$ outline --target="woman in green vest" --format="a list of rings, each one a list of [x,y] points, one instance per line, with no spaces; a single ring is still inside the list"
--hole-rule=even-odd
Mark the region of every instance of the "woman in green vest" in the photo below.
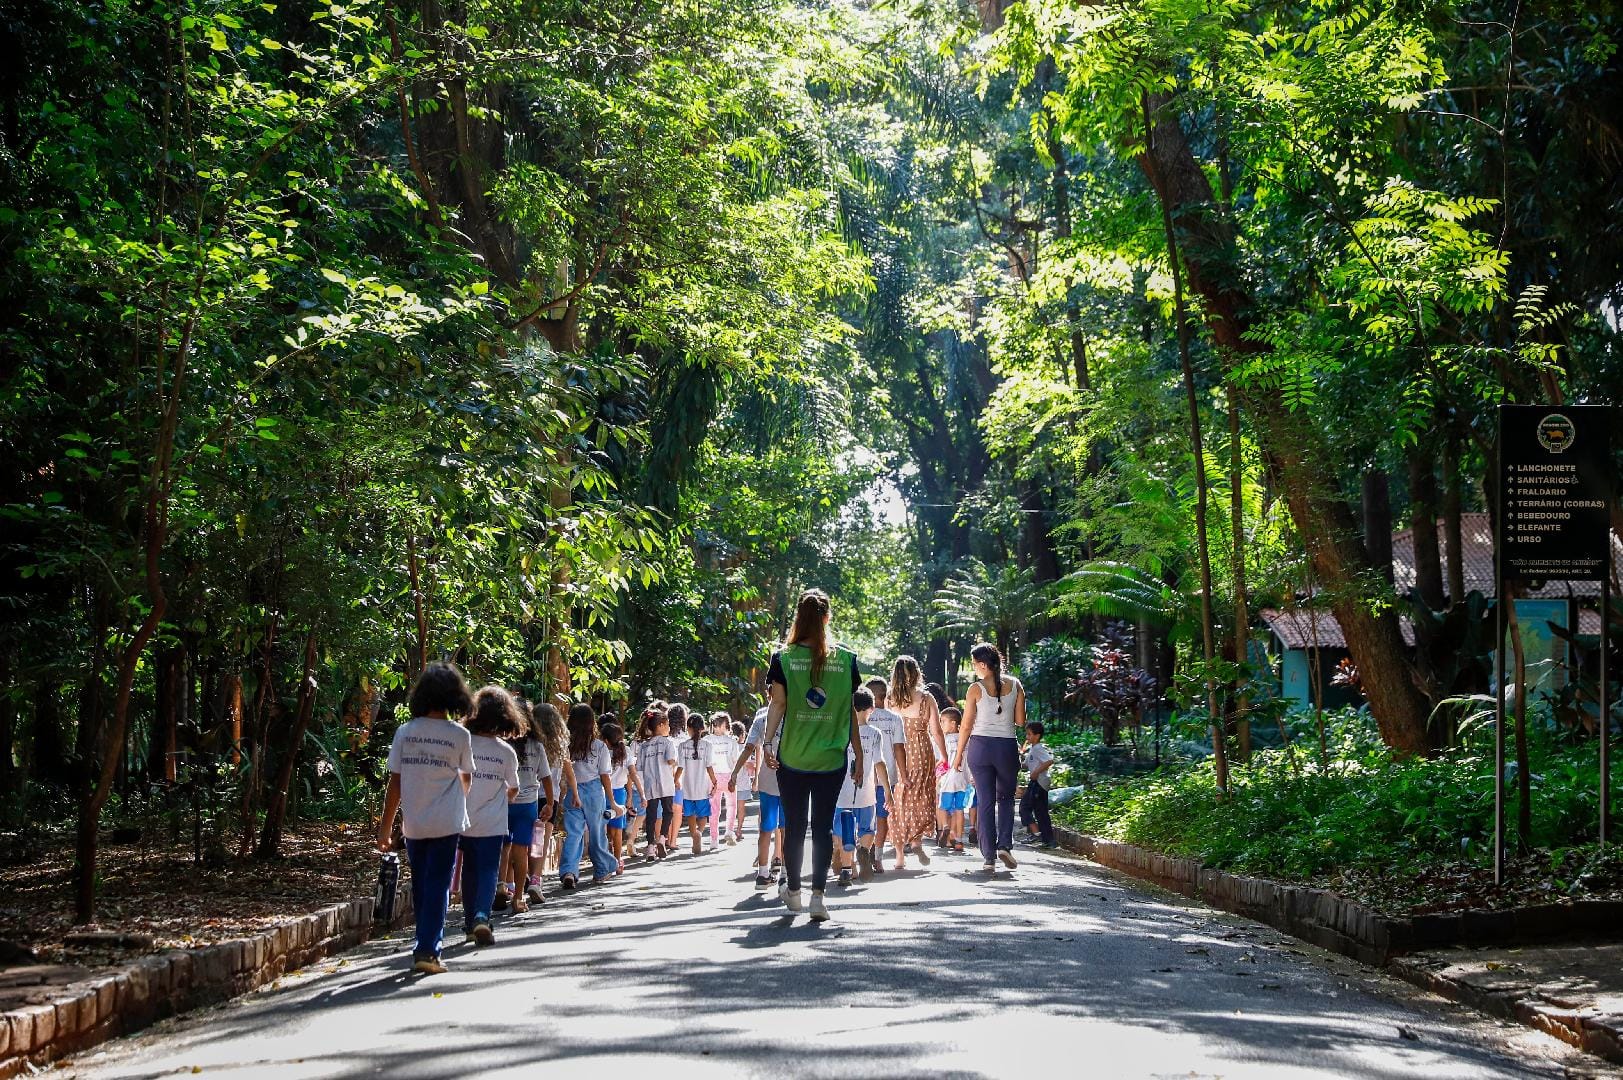
[[[844,779],[848,748],[854,748],[856,776],[864,775],[861,745],[852,700],[861,679],[855,654],[830,639],[831,606],[827,594],[814,588],[801,595],[790,632],[782,648],[773,655],[768,674],[769,707],[764,736],[767,766],[776,769],[784,817],[783,855],[785,872],[779,892],[791,913],[803,910],[801,889],[803,855],[808,823],[812,834],[813,860],[809,913],[812,920],[822,922],[829,917],[823,897],[832,855],[832,831],[837,799]]]

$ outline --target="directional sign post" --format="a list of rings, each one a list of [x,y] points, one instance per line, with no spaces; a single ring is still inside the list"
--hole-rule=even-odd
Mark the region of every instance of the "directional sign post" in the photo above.
[[[1506,832],[1505,799],[1505,646],[1507,605],[1514,602],[1507,584],[1560,580],[1592,580],[1601,582],[1601,654],[1599,678],[1600,724],[1600,843],[1605,846],[1609,831],[1609,734],[1607,657],[1611,554],[1610,515],[1613,496],[1610,434],[1617,417],[1607,406],[1502,405],[1499,409],[1499,509],[1495,547],[1497,587],[1495,837],[1495,882],[1503,881]]]

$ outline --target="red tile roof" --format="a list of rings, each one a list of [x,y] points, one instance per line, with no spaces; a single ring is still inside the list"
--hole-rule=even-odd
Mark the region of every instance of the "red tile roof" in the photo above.
[[[1466,592],[1477,591],[1489,598],[1496,596],[1493,541],[1487,512],[1467,512],[1461,514],[1462,550],[1462,568]],[[1405,594],[1414,587],[1415,573],[1414,537],[1412,528],[1394,533],[1392,540],[1394,584],[1399,594]],[[1599,595],[1599,583],[1592,581],[1548,581],[1523,593],[1525,598],[1560,599],[1570,596],[1594,597]],[[1443,524],[1440,519],[1437,526],[1439,545],[1446,583],[1448,544]],[[1613,560],[1619,574],[1623,577],[1623,545],[1612,535]]]

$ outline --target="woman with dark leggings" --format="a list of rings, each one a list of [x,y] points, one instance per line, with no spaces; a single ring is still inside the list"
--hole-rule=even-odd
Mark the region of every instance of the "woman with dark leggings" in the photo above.
[[[1003,659],[998,649],[989,643],[979,643],[970,650],[977,680],[968,690],[953,769],[962,769],[966,760],[973,779],[979,810],[977,837],[986,871],[994,871],[998,859],[1010,870],[1018,865],[1012,853],[1015,789],[1019,766],[1019,735],[1026,722],[1024,692],[1018,680],[1003,674]]]
[[[824,893],[832,856],[832,831],[837,799],[844,779],[848,747],[855,747],[857,776],[865,775],[852,699],[861,679],[855,654],[830,640],[831,607],[826,593],[811,589],[800,597],[792,628],[782,648],[773,655],[767,679],[769,696],[764,745],[778,749],[767,753],[767,767],[776,769],[784,817],[784,871],[779,891],[789,912],[801,912],[803,856],[808,826],[811,830],[813,851],[809,913],[812,920],[820,922],[829,918]]]

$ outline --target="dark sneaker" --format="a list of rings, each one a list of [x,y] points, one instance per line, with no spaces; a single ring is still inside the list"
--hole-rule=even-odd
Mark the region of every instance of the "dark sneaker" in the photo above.
[[[482,921],[475,924],[472,933],[476,945],[482,947],[492,945],[496,939],[489,922]]]
[[[565,891],[572,890],[576,887],[577,881],[575,875],[564,875],[561,880],[561,886]]]
[[[508,908],[510,901],[510,897],[506,890],[499,888],[496,893],[493,901],[492,908],[492,912],[501,912]]]
[[[852,882],[852,875],[849,868],[842,868],[839,873],[838,884],[843,887],[849,887]]]
[[[873,866],[874,862],[872,852],[866,848],[859,848],[856,854],[858,866],[858,877],[864,882],[870,881],[873,876]]]
[[[1011,851],[1004,849],[998,852],[998,857],[1006,868],[1013,869],[1017,867],[1017,862]]]
[[[759,892],[764,891],[770,888],[772,882],[771,877],[764,873],[756,875],[755,882],[755,890]]]

